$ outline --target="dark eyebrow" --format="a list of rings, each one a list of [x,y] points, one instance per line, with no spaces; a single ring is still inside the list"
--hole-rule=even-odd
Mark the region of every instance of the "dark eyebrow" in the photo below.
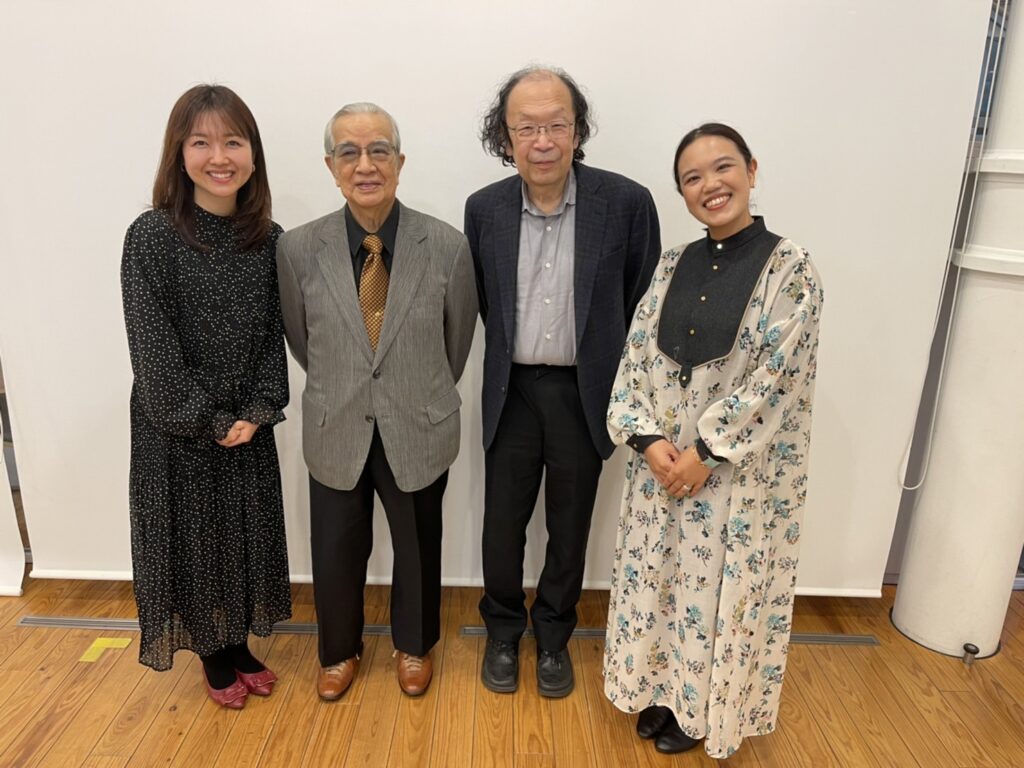
[[[224,135],[224,138],[229,139],[233,138],[246,140],[245,136],[239,133],[235,132],[229,132]],[[205,138],[209,138],[208,134],[200,131],[196,131],[189,134],[189,138],[196,137]]]
[[[730,161],[737,162],[738,159],[730,155],[723,155],[712,161],[711,165],[717,165],[723,161]],[[688,174],[696,171],[696,168],[690,168],[680,172],[680,178],[684,177]]]

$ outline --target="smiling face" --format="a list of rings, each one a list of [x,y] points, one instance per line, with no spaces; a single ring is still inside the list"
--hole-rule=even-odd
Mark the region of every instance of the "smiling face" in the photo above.
[[[325,157],[326,164],[347,202],[352,213],[365,229],[371,221],[377,225],[367,231],[375,232],[377,226],[384,221],[394,203],[401,170],[404,164],[405,156],[394,151],[394,141],[389,120],[385,115],[376,113],[342,115],[336,120],[331,132],[336,153]]]
[[[505,119],[511,137],[505,153],[512,158],[521,177],[525,180],[531,199],[557,197],[561,195],[571,167],[574,152],[579,140],[574,130],[570,130],[567,136],[552,137],[547,127],[554,123],[574,125],[575,119],[570,91],[561,79],[549,72],[526,77],[513,87],[508,96]],[[546,126],[531,139],[518,139],[514,130],[525,125]]]
[[[235,212],[238,192],[249,180],[253,172],[253,151],[250,141],[228,125],[221,116],[213,112],[206,112],[199,116],[182,146],[183,165],[194,186],[193,198],[196,205],[216,215],[229,215]]]
[[[735,143],[729,139],[713,135],[705,135],[696,139],[682,152],[676,169],[680,189],[690,213],[708,228],[710,236],[718,241],[737,233],[753,221],[749,208],[750,190],[754,187],[757,164],[753,159],[747,164]]]

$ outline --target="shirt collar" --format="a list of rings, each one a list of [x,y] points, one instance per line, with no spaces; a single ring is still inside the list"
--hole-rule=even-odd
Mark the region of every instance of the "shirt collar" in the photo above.
[[[393,255],[395,251],[400,205],[396,199],[389,214],[376,234],[380,237],[387,252]],[[353,258],[357,255],[365,237],[368,233],[355,219],[347,204],[344,211],[347,234],[350,251]]]
[[[521,183],[522,205],[522,210],[539,217],[555,216],[560,215],[564,212],[566,205],[576,205],[576,188],[577,188],[574,169],[571,165],[567,178],[562,200],[558,207],[550,213],[545,213],[535,206],[530,199],[528,193],[528,188],[525,180]]]
[[[708,233],[706,240],[708,252],[713,256],[718,256],[736,250],[767,231],[764,221],[763,216],[754,216],[754,221],[746,227],[735,234],[720,241],[716,241]]]

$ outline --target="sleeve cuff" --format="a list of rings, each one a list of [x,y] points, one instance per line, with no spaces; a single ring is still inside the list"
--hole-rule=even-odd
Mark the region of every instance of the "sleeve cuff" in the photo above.
[[[649,446],[661,440],[665,440],[664,436],[656,435],[633,435],[626,441],[626,445],[632,448],[638,453],[642,455]]]
[[[264,403],[254,403],[241,411],[238,418],[260,426],[271,426],[286,420],[282,410],[278,409]]]
[[[710,458],[719,463],[725,463],[726,459],[713,453],[708,445],[698,432],[694,445],[698,455],[702,462]]]
[[[210,427],[212,439],[217,440],[223,440],[228,434],[235,421],[237,420],[233,413],[223,411],[216,411],[213,416]]]

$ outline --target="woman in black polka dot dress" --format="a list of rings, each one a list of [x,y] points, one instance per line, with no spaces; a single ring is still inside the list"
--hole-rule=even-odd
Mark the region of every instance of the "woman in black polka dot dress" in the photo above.
[[[273,432],[289,396],[275,268],[275,244],[282,229],[270,220],[271,200],[259,131],[247,106],[226,87],[204,85],[191,88],[175,103],[166,130],[162,159],[154,183],[153,208],[139,216],[126,232],[121,273],[124,309],[132,367],[130,507],[134,584],[142,635],[139,661],[157,670],[170,669],[176,649],[192,650],[202,657],[209,695],[225,707],[242,708],[248,694],[269,695],[277,678],[248,652],[248,632],[266,637],[274,623],[290,617],[290,596],[279,468]]]

